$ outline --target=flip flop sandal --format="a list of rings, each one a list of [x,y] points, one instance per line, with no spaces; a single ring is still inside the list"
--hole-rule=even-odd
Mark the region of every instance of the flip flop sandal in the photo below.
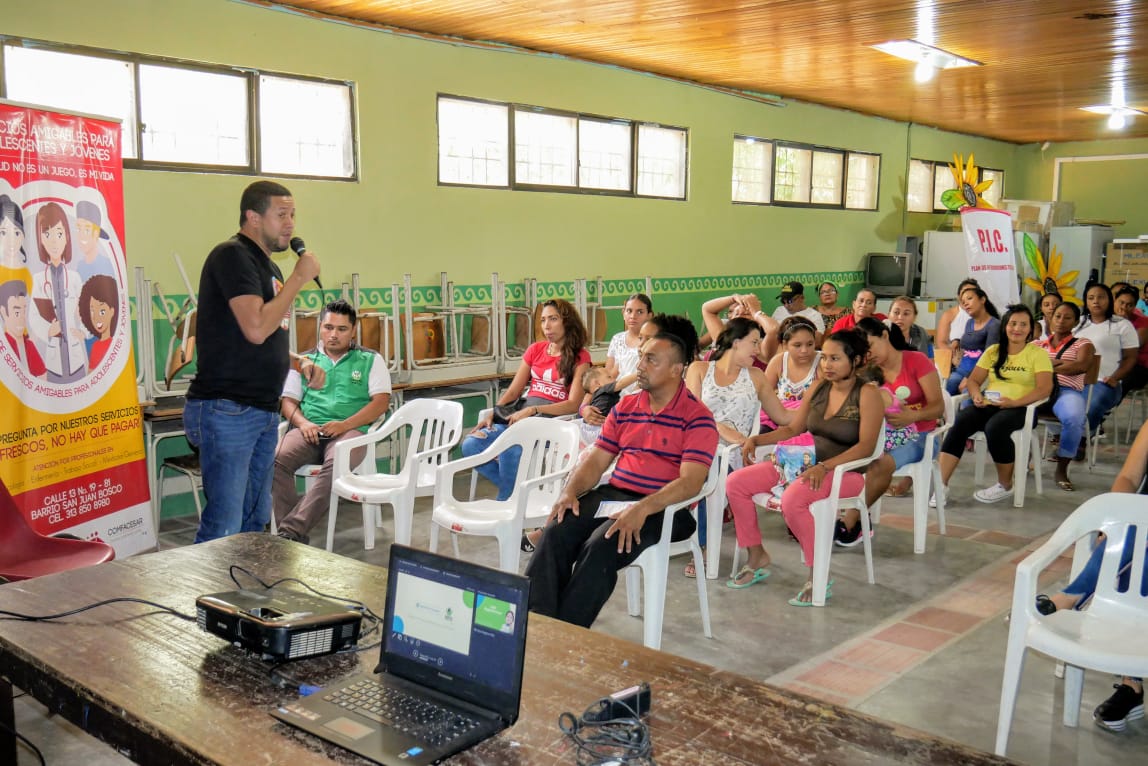
[[[739,571],[735,577],[726,583],[727,587],[735,589],[743,589],[765,580],[771,575],[771,571],[763,567],[752,570],[747,564]],[[737,581],[747,575],[752,575],[751,579],[740,583]]]
[[[886,496],[898,498],[907,496],[911,490],[911,485],[901,486],[895,483],[896,484],[891,485],[885,493]]]
[[[1073,492],[1075,488],[1070,480],[1057,480],[1056,483],[1057,487],[1066,492]]]
[[[531,543],[526,533],[523,533],[520,541],[520,550],[525,553],[531,553],[535,551],[535,545]]]
[[[683,573],[685,577],[689,578],[696,579],[697,575],[696,569],[694,563],[691,561],[685,565]]]
[[[810,607],[814,606],[812,599],[812,583],[808,583],[807,587],[805,587],[793,598],[788,601],[789,605],[797,607]],[[827,585],[826,592],[826,601],[828,601],[832,594],[832,587],[834,580],[830,579]],[[808,592],[810,600],[806,601],[800,598]]]

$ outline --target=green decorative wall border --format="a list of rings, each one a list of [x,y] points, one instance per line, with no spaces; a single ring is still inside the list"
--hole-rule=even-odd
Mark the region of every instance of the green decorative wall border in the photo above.
[[[823,281],[832,281],[840,287],[860,286],[864,280],[864,273],[860,271],[794,273],[683,277],[656,277],[652,279],[654,297],[700,293],[717,293],[738,291],[767,293],[760,296],[765,304],[776,299],[768,293],[793,280],[811,286]],[[641,278],[606,279],[602,281],[603,298],[620,300],[630,294],[646,291],[646,279]],[[487,284],[474,285],[455,285],[453,300],[458,305],[491,303],[491,286]],[[391,309],[391,287],[371,287],[360,289],[361,303],[364,309]],[[571,281],[537,283],[538,300],[557,298],[573,300],[575,296],[575,283]],[[340,291],[307,290],[300,293],[296,303],[298,309],[317,310]],[[441,288],[437,286],[413,286],[412,302],[416,308],[442,304]],[[177,315],[187,296],[169,293],[162,301],[157,295],[152,298],[157,321],[165,320],[164,303],[173,315]],[[508,301],[521,304],[525,302],[525,289],[521,282],[506,285]],[[589,299],[597,301],[597,279],[587,279]],[[138,318],[136,299],[130,300],[133,321]]]

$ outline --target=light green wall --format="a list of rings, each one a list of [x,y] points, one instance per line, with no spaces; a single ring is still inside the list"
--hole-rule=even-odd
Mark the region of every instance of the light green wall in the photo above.
[[[299,203],[299,231],[322,258],[325,282],[332,286],[358,270],[367,285],[387,285],[409,270],[418,284],[436,284],[443,269],[459,284],[482,284],[495,269],[511,282],[527,275],[554,281],[601,274],[609,277],[762,274],[856,270],[867,250],[887,249],[906,225],[901,212],[906,150],[944,158],[970,144],[970,138],[917,128],[894,122],[801,103],[779,108],[649,76],[547,56],[484,50],[408,38],[220,0],[109,0],[98,5],[48,0],[18,4],[4,13],[4,33],[41,39],[356,81],[362,177],[358,183],[288,181]],[[435,101],[438,92],[526,103],[689,127],[691,144],[688,202],[437,187]],[[822,211],[730,204],[731,135],[736,132],[882,153],[880,211]],[[175,291],[176,277],[169,253],[178,251],[193,272],[212,245],[234,231],[238,196],[246,177],[128,170],[125,178],[129,259]],[[976,138],[977,157],[1012,171],[1014,146]]]
[[[1029,145],[1019,148],[1021,174],[1019,178],[1025,199],[1052,200],[1056,160],[1061,159],[1058,199],[1075,203],[1075,217],[1126,221],[1115,227],[1117,237],[1135,237],[1142,233],[1148,233],[1148,208],[1145,204],[1145,186],[1148,181],[1148,138],[1054,144],[1043,150],[1037,145]],[[1114,157],[1107,160],[1088,160],[1096,157]]]
[[[903,213],[907,158],[945,159],[974,151],[979,163],[1004,169],[1011,197],[1015,178],[1023,190],[1037,183],[1036,156],[1015,145],[794,102],[780,108],[654,77],[555,57],[431,42],[222,0],[105,0],[99,3],[42,0],[5,7],[2,32],[15,36],[355,81],[362,176],[357,183],[288,180],[299,205],[298,231],[322,258],[324,283],[332,287],[358,271],[365,286],[386,286],[411,271],[416,284],[433,285],[444,270],[459,284],[485,284],[494,269],[510,282],[529,275],[550,282],[585,277],[697,277],[707,275],[769,275],[768,283],[793,274],[856,271],[867,251],[888,249],[900,232],[917,233],[940,224],[940,216]],[[442,187],[436,185],[435,100],[438,92],[532,104],[688,127],[690,132],[690,197],[686,202]],[[249,179],[238,176],[129,170],[125,176],[128,258],[173,293],[181,292],[170,254],[178,251],[194,278],[207,251],[236,228],[238,194]],[[879,210],[875,212],[810,210],[730,204],[731,145],[734,132],[882,153]]]

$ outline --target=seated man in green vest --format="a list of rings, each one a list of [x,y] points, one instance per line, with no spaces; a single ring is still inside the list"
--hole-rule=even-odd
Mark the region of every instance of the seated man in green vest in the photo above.
[[[388,408],[392,384],[385,362],[377,352],[359,347],[353,343],[357,318],[355,308],[340,298],[327,304],[320,317],[318,346],[303,355],[326,373],[326,381],[321,389],[305,388],[299,371],[290,370],[281,399],[281,415],[291,425],[276,452],[272,491],[273,509],[278,536],[308,544],[310,530],[329,508],[335,443],[366,431]],[[321,464],[322,468],[310,489],[301,498],[297,494],[294,471],[307,464]],[[361,448],[352,451],[351,464],[355,465],[364,455]]]

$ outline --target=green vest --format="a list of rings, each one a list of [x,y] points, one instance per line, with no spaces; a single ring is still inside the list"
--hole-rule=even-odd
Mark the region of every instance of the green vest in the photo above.
[[[352,347],[335,363],[325,354],[313,349],[304,354],[326,371],[326,381],[322,390],[316,390],[304,387],[300,408],[307,419],[317,425],[323,425],[330,421],[347,419],[363,408],[371,399],[369,392],[369,378],[372,365],[378,354],[371,350]],[[357,430],[367,432],[370,424],[365,424]]]

